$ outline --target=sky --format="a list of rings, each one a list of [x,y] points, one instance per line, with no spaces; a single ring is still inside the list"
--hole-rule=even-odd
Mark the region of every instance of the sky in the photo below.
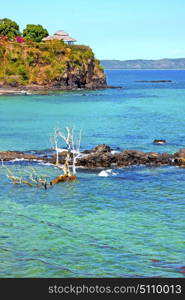
[[[185,58],[185,0],[86,0],[33,0],[29,1],[21,0],[0,0],[0,18],[6,17],[15,21],[20,25],[20,29],[23,30],[27,24],[41,24],[52,34],[58,30],[63,30],[69,33],[73,37],[77,39],[77,43],[89,45],[93,50],[98,59],[116,59],[120,60],[139,59]]]

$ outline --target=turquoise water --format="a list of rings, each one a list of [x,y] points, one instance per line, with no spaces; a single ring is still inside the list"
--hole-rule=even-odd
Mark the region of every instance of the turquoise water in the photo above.
[[[107,177],[98,176],[101,171],[78,170],[78,181],[74,183],[61,184],[47,190],[12,185],[5,175],[5,169],[0,168],[0,277],[6,277],[157,277],[184,277],[181,267],[185,266],[184,215],[185,211],[184,194],[185,169],[173,167],[150,168],[142,167],[133,167],[115,170]],[[87,149],[105,142],[115,149],[136,149],[145,151],[174,152],[185,146],[184,120],[185,102],[185,71],[115,71],[107,70],[109,84],[122,85],[124,89],[113,89],[94,91],[65,92],[46,96],[0,96],[0,150],[40,150],[50,148],[50,136],[54,127],[72,125],[82,129],[82,149]],[[52,178],[60,173],[50,165],[35,164],[34,168],[40,173]],[[29,162],[9,162],[8,167],[16,174],[23,174],[29,166]],[[136,80],[162,80],[160,79],[172,80],[172,83],[140,83]],[[155,138],[167,139],[167,144],[161,147],[151,144]]]

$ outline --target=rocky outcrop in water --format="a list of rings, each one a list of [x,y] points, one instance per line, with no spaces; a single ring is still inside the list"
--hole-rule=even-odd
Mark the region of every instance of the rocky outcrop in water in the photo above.
[[[155,139],[153,142],[153,144],[159,145],[163,145],[166,144],[166,140],[162,139]]]
[[[140,165],[151,166],[173,165],[178,166],[185,167],[185,148],[181,149],[174,154],[164,153],[161,154],[156,152],[145,152],[134,150],[125,150],[121,152],[117,153],[112,152],[110,147],[108,145],[102,144],[90,150],[83,151],[81,157],[77,161],[77,166],[93,169],[100,168],[118,168],[128,166],[136,166]],[[56,160],[56,155],[49,151],[48,154],[46,150],[42,151],[36,151],[32,154],[16,151],[6,151],[0,152],[0,160],[7,161],[18,159],[25,159],[30,161],[37,160],[42,160],[43,162],[47,162],[55,164]],[[59,161],[62,165],[64,163],[66,156],[66,151],[59,153]]]
[[[29,161],[34,160],[40,160],[41,158],[39,156],[35,155],[27,154],[23,152],[17,151],[2,151],[4,152],[0,152],[0,160],[3,161],[9,161],[17,159],[22,159],[31,160]]]
[[[156,152],[149,152],[145,153],[140,151],[132,150],[125,150],[121,152],[113,154],[110,152],[99,152],[91,153],[88,155],[79,159],[78,162],[78,166],[83,166],[89,168],[97,168],[101,167],[108,168],[112,168],[128,166],[139,165],[155,166],[166,165],[171,165],[173,162],[174,156],[171,154],[166,153],[160,154]]]

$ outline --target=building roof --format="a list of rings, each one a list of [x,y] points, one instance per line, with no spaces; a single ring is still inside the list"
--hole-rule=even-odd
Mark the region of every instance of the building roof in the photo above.
[[[66,37],[62,36],[60,39],[67,42],[72,41],[76,42],[75,41],[77,40],[69,36],[64,36]]]
[[[55,33],[53,36],[48,36],[42,39],[42,41],[55,40],[53,39],[59,40],[63,40],[65,42],[76,42],[76,39],[73,38],[69,36],[70,35],[62,30],[60,30],[56,32]]]
[[[54,33],[56,34],[53,35],[66,36],[70,35],[62,30],[60,30]]]

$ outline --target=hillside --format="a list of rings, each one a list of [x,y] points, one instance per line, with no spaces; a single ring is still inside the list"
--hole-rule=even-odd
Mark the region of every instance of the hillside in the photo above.
[[[20,43],[13,41],[0,40],[0,88],[9,87],[20,88],[20,87],[36,89],[42,88],[69,89],[85,88],[90,89],[105,87],[106,85],[106,77],[100,62],[96,60],[92,51],[89,47],[81,45],[67,45],[62,42],[57,40],[38,43],[30,41]]]
[[[180,58],[176,59],[170,59],[150,60],[141,60],[143,59],[135,60],[101,60],[101,62],[102,66],[106,69],[185,69],[185,58]]]

